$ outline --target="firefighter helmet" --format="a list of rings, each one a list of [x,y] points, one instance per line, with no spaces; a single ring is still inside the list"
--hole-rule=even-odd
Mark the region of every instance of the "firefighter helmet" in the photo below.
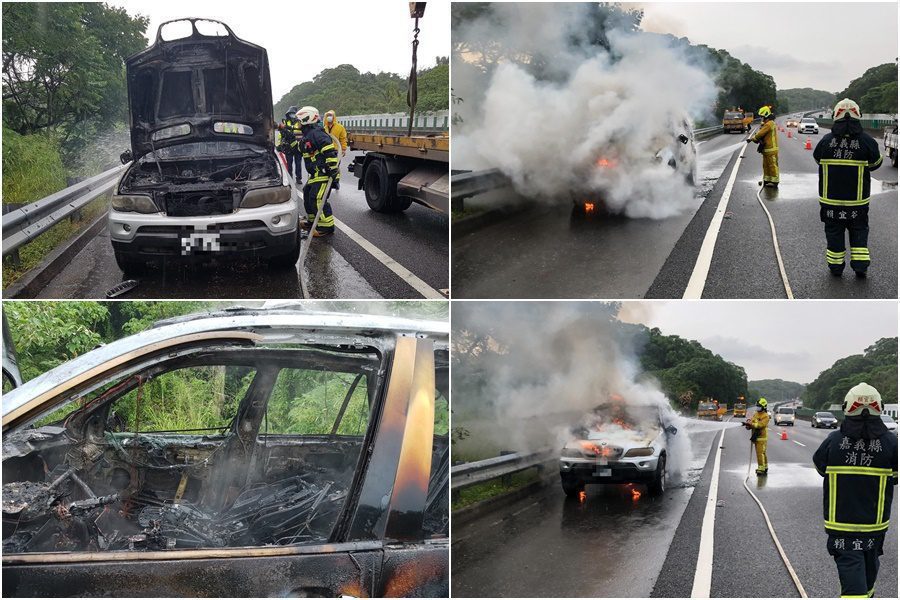
[[[758,400],[757,404],[761,407],[764,408],[766,408],[768,403],[766,399],[762,397]]]
[[[289,119],[293,119],[295,117],[299,107],[291,105],[288,109],[285,114],[285,117]]]
[[[836,121],[842,118],[849,118],[858,120],[862,118],[858,104],[849,98],[844,98],[835,105],[832,119]]]
[[[301,125],[310,125],[319,122],[320,118],[319,112],[315,107],[309,106],[305,106],[297,111],[297,118]]]
[[[763,118],[766,118],[772,115],[772,113],[771,108],[767,105],[763,105],[758,111],[758,115]]]
[[[872,386],[864,382],[858,384],[849,390],[844,399],[842,408],[845,416],[851,417],[862,415],[866,410],[869,414],[876,415],[880,415],[883,409],[882,399],[880,393]]]

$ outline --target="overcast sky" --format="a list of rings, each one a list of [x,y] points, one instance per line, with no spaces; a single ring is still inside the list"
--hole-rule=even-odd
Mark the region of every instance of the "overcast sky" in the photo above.
[[[113,1],[109,4],[125,7],[130,14],[141,14],[150,18],[147,37],[154,41],[159,24],[169,20],[187,17],[205,17],[225,22],[241,39],[266,47],[269,59],[274,99],[275,103],[295,85],[311,79],[324,69],[342,64],[352,64],[362,72],[394,72],[406,77],[411,67],[411,47],[414,21],[409,17],[408,3],[395,0],[387,2],[366,2],[339,0],[318,3],[259,1],[240,2],[187,0],[183,1]],[[434,65],[436,56],[449,56],[450,30],[450,2],[429,2],[420,25],[418,63],[420,69]]]
[[[639,322],[651,327],[657,327],[666,334],[674,334],[697,341],[728,360],[744,367],[751,380],[778,378],[807,384],[837,359],[860,352],[880,338],[898,336],[898,307],[896,302],[884,301],[704,301],[626,302],[620,318],[629,322]]]
[[[852,79],[859,77],[867,68],[896,60],[898,44],[898,3],[893,1],[885,3],[842,2],[746,3],[717,2],[713,3],[639,3],[646,12],[641,26],[644,30],[690,38],[691,42],[726,50],[731,54],[756,69],[772,75],[779,89],[809,87],[834,92],[843,91]]]

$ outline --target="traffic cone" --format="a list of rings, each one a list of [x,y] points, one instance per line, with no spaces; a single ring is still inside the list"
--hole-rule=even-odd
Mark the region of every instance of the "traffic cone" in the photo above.
[[[792,138],[792,133],[789,129],[787,132],[787,136],[788,138]]]
[[[787,433],[785,429],[782,429],[781,434],[781,440],[788,440],[788,438]]]
[[[805,149],[807,150],[811,150],[812,148],[811,139],[808,137],[805,144]]]

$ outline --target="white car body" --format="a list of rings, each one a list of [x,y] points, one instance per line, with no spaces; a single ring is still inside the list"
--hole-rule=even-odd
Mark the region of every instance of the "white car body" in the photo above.
[[[798,127],[798,133],[806,133],[819,134],[819,128],[817,122],[813,118],[806,117],[801,119]]]
[[[795,411],[793,408],[785,407],[780,407],[775,410],[773,417],[774,423],[776,425],[787,425],[794,426],[795,422]]]

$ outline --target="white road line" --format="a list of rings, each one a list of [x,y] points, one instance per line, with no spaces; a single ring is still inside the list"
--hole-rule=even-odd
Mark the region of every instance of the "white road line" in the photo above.
[[[491,523],[491,526],[495,526],[502,523],[503,521],[503,519],[502,519],[495,521]]]
[[[805,447],[805,444],[802,443],[795,440],[792,440],[794,443],[799,445]]]
[[[723,220],[737,173],[748,144],[744,144],[731,172],[716,210],[706,233],[692,273],[687,286],[683,295],[683,299],[701,299],[708,275],[718,234]]]
[[[361,247],[412,287],[425,298],[432,299],[446,299],[446,297],[415,275],[347,225],[335,217],[335,225]]]
[[[517,511],[512,513],[512,516],[517,516],[521,513],[524,512],[534,506],[538,505],[538,501],[533,503]]]
[[[723,429],[718,440],[717,445],[707,502],[703,518],[699,548],[691,595],[692,598],[710,598],[711,580],[713,563],[714,535],[714,527],[722,446],[725,430]]]

